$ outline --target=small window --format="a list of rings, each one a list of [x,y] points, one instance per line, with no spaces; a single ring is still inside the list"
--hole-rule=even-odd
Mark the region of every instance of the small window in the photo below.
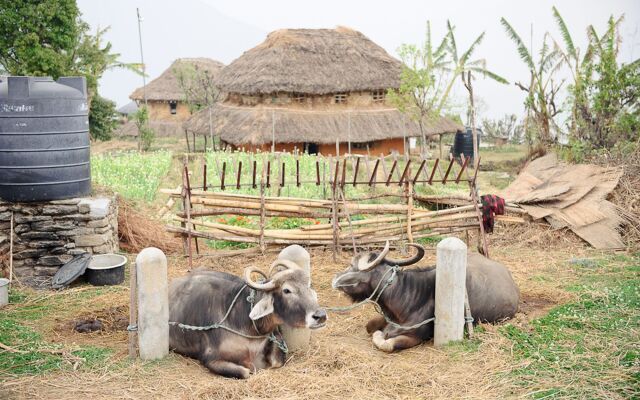
[[[369,148],[370,142],[353,142],[351,145],[353,149],[363,150],[367,150]]]
[[[381,89],[377,90],[372,91],[372,96],[373,102],[384,102],[386,95],[386,94],[385,90]]]
[[[339,104],[343,104],[347,102],[347,93],[336,93],[334,96],[334,103]]]
[[[301,93],[294,93],[293,96],[293,100],[298,103],[305,103],[307,98],[307,97],[305,94]]]
[[[173,115],[175,115],[177,112],[177,102],[170,101],[172,102],[169,102],[170,109],[170,113]]]

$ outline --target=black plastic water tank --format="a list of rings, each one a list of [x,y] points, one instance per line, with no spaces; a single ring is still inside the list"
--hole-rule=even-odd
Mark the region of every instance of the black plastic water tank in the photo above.
[[[454,140],[453,146],[451,148],[451,153],[455,158],[459,158],[461,153],[466,157],[471,157],[473,160],[473,140],[472,129],[469,127],[467,127],[465,132],[458,131],[455,135]],[[476,128],[478,135],[478,146],[480,145],[480,141],[481,129]]]
[[[88,110],[85,78],[81,77],[58,78],[57,82],[47,77],[0,77],[0,199],[13,202],[28,202],[64,199],[88,195],[91,191],[90,172],[90,146],[88,128]]]

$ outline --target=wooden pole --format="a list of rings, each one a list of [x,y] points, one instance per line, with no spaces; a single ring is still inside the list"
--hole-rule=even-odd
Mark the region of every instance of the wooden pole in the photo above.
[[[441,241],[437,246],[436,282],[435,293],[435,314],[434,337],[434,346],[441,347],[453,341],[463,340],[464,328],[464,305],[466,282],[467,246],[459,239],[452,236]]]
[[[189,139],[188,132],[186,129],[184,130],[186,142],[187,148],[187,153],[191,152],[190,151],[190,144]]]
[[[265,196],[264,197],[265,192],[264,181],[264,175],[263,173],[263,178],[260,183],[260,230],[259,243],[260,251],[264,254],[266,247],[264,241],[264,233],[266,217]],[[262,171],[264,172],[264,167]]]
[[[128,329],[128,354],[130,358],[135,359],[137,356],[137,331],[133,329],[137,324],[137,270],[136,265],[134,262],[130,269],[130,296],[129,325],[130,329]]]
[[[412,230],[412,224],[413,202],[413,186],[411,181],[406,183],[407,201],[407,236],[409,244],[414,242]]]
[[[10,239],[9,260],[9,283],[11,284],[13,280],[13,254],[14,232],[14,213],[13,210],[11,214],[10,227]]]
[[[332,186],[332,213],[333,235],[333,257],[334,261],[338,261],[337,260],[339,249],[339,236],[338,213],[338,201],[336,193],[338,187],[336,182],[334,180],[334,184]]]

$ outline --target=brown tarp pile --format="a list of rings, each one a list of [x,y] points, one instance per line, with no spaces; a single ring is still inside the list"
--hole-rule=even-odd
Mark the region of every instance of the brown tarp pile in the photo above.
[[[554,228],[569,228],[580,237],[597,249],[614,249],[625,248],[619,232],[619,227],[623,221],[614,204],[606,200],[607,196],[617,185],[623,172],[621,168],[581,164],[569,165],[559,162],[555,154],[549,154],[529,163],[511,185],[500,194],[509,202],[517,204],[534,219],[544,219]]]

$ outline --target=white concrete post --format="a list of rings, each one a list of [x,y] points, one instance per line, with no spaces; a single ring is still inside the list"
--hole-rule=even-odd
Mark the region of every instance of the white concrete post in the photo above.
[[[296,328],[285,325],[281,325],[280,328],[284,339],[290,352],[294,352],[298,350],[307,348],[309,346],[311,331],[307,328]],[[310,255],[304,248],[298,245],[291,245],[282,250],[278,255],[278,259],[284,259],[292,261],[308,272],[310,278]]]
[[[169,347],[169,317],[167,271],[167,259],[161,250],[152,247],[143,249],[138,255],[136,259],[138,318],[138,335],[139,355],[142,360],[150,360],[159,359],[168,355]]]
[[[438,347],[443,346],[452,341],[458,341],[463,339],[464,329],[464,309],[467,257],[467,247],[464,242],[457,238],[452,237],[442,240],[437,246],[437,254],[435,300],[434,346]]]

